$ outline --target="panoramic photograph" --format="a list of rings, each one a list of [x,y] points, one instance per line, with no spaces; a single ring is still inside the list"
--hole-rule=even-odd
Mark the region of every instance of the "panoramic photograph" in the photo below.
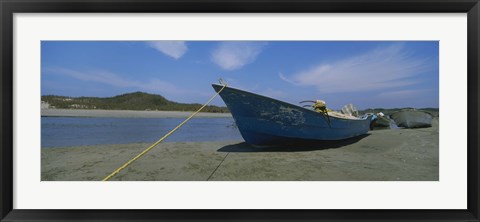
[[[41,181],[439,181],[439,41],[167,41],[41,41]]]

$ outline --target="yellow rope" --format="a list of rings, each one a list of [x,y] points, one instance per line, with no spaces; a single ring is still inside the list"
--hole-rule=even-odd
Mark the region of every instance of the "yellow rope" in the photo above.
[[[228,85],[224,84],[222,88],[213,96],[200,108],[190,116],[172,130],[169,132],[164,136],[149,147],[136,156],[132,159],[130,160],[122,166],[103,179],[102,181],[107,181],[110,179],[122,170],[141,157],[148,152],[165,139],[169,136],[175,131],[182,126],[194,116],[210,103],[216,96],[220,94],[220,92]]]

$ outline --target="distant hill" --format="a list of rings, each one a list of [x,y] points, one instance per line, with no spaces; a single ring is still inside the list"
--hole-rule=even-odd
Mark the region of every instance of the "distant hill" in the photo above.
[[[42,102],[48,103],[49,108],[68,109],[93,109],[116,110],[150,110],[173,111],[197,111],[203,104],[191,104],[179,103],[167,100],[167,99],[160,95],[150,94],[142,92],[135,92],[133,93],[128,93],[112,97],[103,98],[95,97],[69,97],[53,95],[47,95],[41,97]],[[225,107],[221,107],[210,105],[201,110],[204,112],[223,113],[227,113],[230,111]]]

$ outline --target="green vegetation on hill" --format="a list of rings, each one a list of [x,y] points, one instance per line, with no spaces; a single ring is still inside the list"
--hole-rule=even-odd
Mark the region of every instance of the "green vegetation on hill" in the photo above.
[[[160,95],[150,94],[142,92],[135,92],[133,93],[128,93],[112,97],[105,98],[91,97],[69,97],[52,95],[42,96],[41,100],[47,103],[52,107],[60,109],[93,109],[116,110],[150,110],[173,111],[197,111],[203,104],[187,104],[170,101]],[[230,111],[225,107],[221,107],[210,105],[201,110],[204,112],[223,113],[227,113]]]

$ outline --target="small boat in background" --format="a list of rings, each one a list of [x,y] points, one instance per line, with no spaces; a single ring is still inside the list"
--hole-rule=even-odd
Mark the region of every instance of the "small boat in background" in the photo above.
[[[380,112],[376,114],[376,118],[374,119],[372,123],[374,127],[390,127],[391,125],[391,119],[390,119],[381,112]]]
[[[319,112],[312,109],[306,108],[281,101],[268,97],[230,87],[226,87],[219,93],[230,111],[242,136],[247,143],[259,146],[272,146],[283,145],[303,141],[321,141],[340,140],[355,137],[365,134],[369,131],[371,121],[374,116],[366,116],[362,118],[354,117],[345,117],[333,115],[325,108],[325,112]],[[218,92],[224,85],[212,84],[213,88]]]
[[[395,121],[398,127],[412,128],[431,127],[432,125],[432,121],[433,117],[430,113],[423,111],[412,109],[408,109],[410,110],[402,110],[394,113],[389,116]]]

